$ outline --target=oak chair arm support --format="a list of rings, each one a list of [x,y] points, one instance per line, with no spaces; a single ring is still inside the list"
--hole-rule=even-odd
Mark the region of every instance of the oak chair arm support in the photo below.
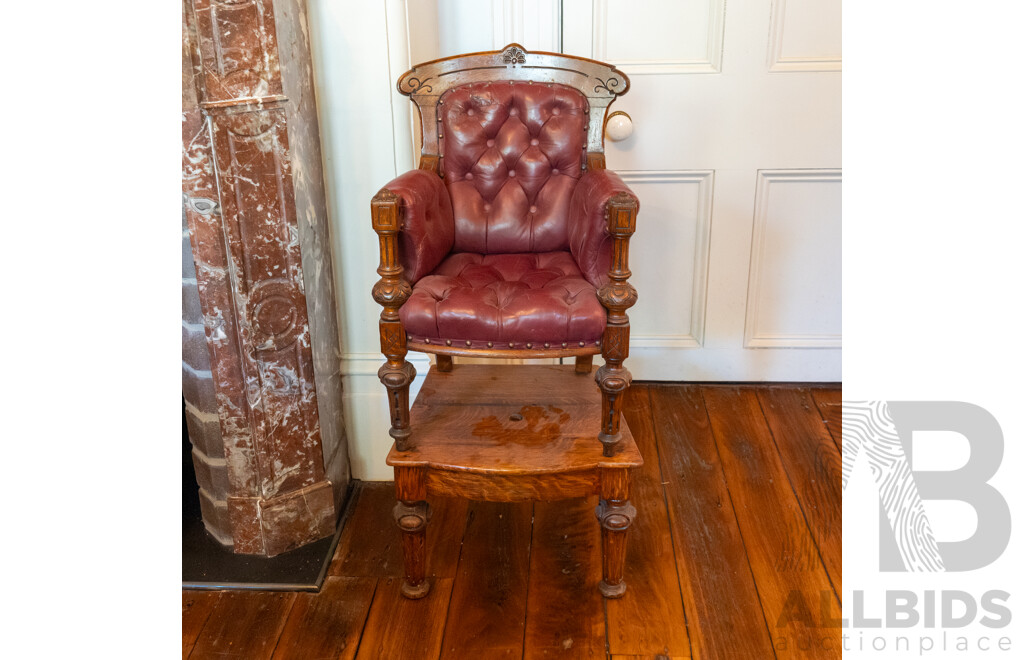
[[[403,227],[402,196],[385,187],[371,201],[372,225],[379,237],[380,249],[380,264],[377,271],[381,278],[374,286],[372,292],[375,301],[383,307],[379,324],[381,351],[387,360],[378,372],[378,376],[388,391],[391,425],[390,435],[395,439],[397,448],[401,451],[409,449],[409,387],[416,375],[413,365],[405,360],[407,352],[407,337],[399,316],[399,309],[409,298],[412,290],[411,285],[404,275],[405,270],[399,258],[399,236]]]
[[[569,244],[572,255],[587,281],[600,289],[608,281],[617,239],[627,243],[632,231],[617,238],[609,224],[608,215],[613,202],[621,205],[628,202],[638,209],[637,197],[615,172],[601,168],[595,168],[592,164],[577,183],[570,202]]]
[[[597,370],[595,378],[602,392],[602,427],[599,437],[607,457],[613,455],[621,437],[620,429],[621,410],[624,395],[631,383],[631,373],[622,365],[629,353],[629,320],[626,311],[635,304],[638,298],[637,290],[627,281],[631,274],[628,263],[628,243],[635,230],[638,202],[635,196],[627,190],[617,192],[607,201],[606,230],[611,239],[611,258],[606,281],[598,291],[598,299],[607,311],[608,317],[601,347],[605,364]]]

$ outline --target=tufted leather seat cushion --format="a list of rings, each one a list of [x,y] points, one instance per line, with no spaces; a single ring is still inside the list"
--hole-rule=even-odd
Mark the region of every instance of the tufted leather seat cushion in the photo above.
[[[526,343],[533,344],[532,348],[579,346],[580,342],[592,346],[600,342],[606,323],[606,312],[597,299],[595,288],[584,278],[570,253],[565,251],[543,253],[482,255],[477,253],[455,253],[446,258],[435,271],[415,284],[410,299],[400,308],[400,316],[409,337],[414,341],[451,342],[453,346],[481,348],[527,348]]]
[[[589,108],[586,98],[577,90],[557,84],[500,81],[464,85],[445,92],[440,101],[442,169],[452,202],[455,230],[454,251],[487,254],[568,250],[568,216],[570,197],[582,173]]]

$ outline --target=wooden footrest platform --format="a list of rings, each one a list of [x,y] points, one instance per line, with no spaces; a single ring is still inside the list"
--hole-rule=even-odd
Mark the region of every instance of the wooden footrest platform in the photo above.
[[[458,365],[446,374],[432,367],[410,412],[409,450],[391,449],[386,462],[395,468],[396,506],[393,514],[402,533],[406,577],[401,592],[410,599],[427,596],[425,544],[432,496],[449,496],[488,501],[553,500],[601,495],[596,515],[602,530],[602,594],[609,598],[620,598],[627,588],[623,577],[626,532],[637,512],[629,499],[630,470],[643,462],[628,426],[623,419],[613,455],[607,458],[598,437],[602,412],[602,394],[591,376],[576,373],[573,366],[510,366]]]
[[[523,366],[459,365],[450,373],[441,373],[432,367],[410,412],[411,450],[400,453],[393,446],[386,464],[406,468],[426,468],[427,492],[493,501],[542,500],[587,496],[599,492],[599,469],[639,467],[643,462],[627,423],[621,422],[621,439],[612,458],[603,456],[600,441],[601,394],[591,375],[575,373],[573,366]]]

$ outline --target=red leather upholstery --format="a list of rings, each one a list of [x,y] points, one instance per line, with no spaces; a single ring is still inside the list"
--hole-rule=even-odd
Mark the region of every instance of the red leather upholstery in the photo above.
[[[434,272],[417,283],[410,298],[400,309],[400,317],[410,339],[470,348],[559,348],[564,346],[595,345],[600,341],[607,321],[605,310],[597,299],[594,287],[584,279],[571,255],[565,251],[543,253],[484,255],[472,253],[456,253],[447,258]]]
[[[583,275],[590,283],[599,288],[606,282],[612,255],[612,239],[607,230],[607,221],[606,213],[608,201],[615,195],[623,192],[636,197],[616,173],[606,170],[590,170],[582,176],[572,195],[569,213],[569,243],[571,252]]]
[[[599,345],[608,317],[595,292],[607,279],[612,247],[605,215],[608,201],[617,193],[630,191],[618,176],[606,170],[583,171],[589,108],[585,97],[574,89],[555,84],[504,81],[467,84],[446,92],[440,102],[443,180],[431,172],[421,169],[403,174],[386,186],[402,198],[403,221],[398,254],[414,292],[398,313],[412,341],[482,349],[551,349]]]
[[[556,251],[568,249],[568,211],[570,198],[582,171],[589,111],[586,98],[575,89],[556,84],[500,81],[464,85],[446,92],[439,101],[444,178],[452,199],[455,230],[454,250],[486,254]]]
[[[452,249],[454,238],[454,228],[451,203],[447,189],[437,175],[426,170],[415,170],[404,173],[385,187],[402,198],[403,228],[399,235],[399,259],[405,269],[404,277],[413,284],[434,269]]]

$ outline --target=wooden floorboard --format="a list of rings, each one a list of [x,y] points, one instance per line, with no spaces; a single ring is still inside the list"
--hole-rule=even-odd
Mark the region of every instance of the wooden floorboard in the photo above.
[[[375,591],[377,578],[332,577],[327,577],[319,593],[304,593],[298,594],[273,655],[273,660],[307,660],[322,659],[352,660],[355,656]]]
[[[366,482],[359,485],[354,493],[355,499],[351,515],[341,535],[337,549],[328,570],[329,576],[364,577],[392,577],[402,575],[402,561],[401,540],[393,519],[392,511],[396,503],[393,484],[389,482]]]
[[[427,575],[442,578],[454,578],[456,574],[467,521],[468,502],[461,499],[437,498],[430,501],[432,514],[427,529]],[[398,536],[397,529],[392,521],[394,532]]]
[[[661,471],[666,487],[678,570],[688,621],[693,657],[703,660],[716,660],[720,658],[768,659],[774,657],[771,641],[727,488],[699,386],[651,386],[650,393],[660,455]]]
[[[817,549],[773,442],[754,389],[703,385],[702,392],[745,547],[776,653],[777,658],[840,658],[840,628],[818,628],[821,606],[835,602],[834,616],[838,605]]]
[[[813,390],[813,396],[823,419],[838,449],[842,450],[841,432],[842,396],[842,389],[821,388]]]
[[[233,591],[223,593],[199,635],[189,658],[195,660],[237,658],[243,660],[270,660],[296,597],[296,593],[247,591]]]
[[[838,600],[842,599],[842,461],[841,456],[819,412],[811,390],[800,388],[770,388],[758,389],[758,398],[786,472],[818,549]]]
[[[523,660],[542,658],[605,658],[606,636],[604,608],[597,586],[601,578],[600,547],[600,534],[595,515],[597,497],[556,502],[537,502],[535,508]]]
[[[470,504],[467,525],[449,610],[457,614],[448,618],[445,628],[442,658],[453,660],[468,658],[522,658],[528,590],[533,502],[504,503],[474,502]]]
[[[420,660],[437,658],[441,650],[442,636],[448,612],[453,579],[430,578],[430,593],[426,597],[416,600],[407,599],[400,594],[401,578],[386,578],[379,580],[356,657],[360,660]]]
[[[647,385],[639,384],[630,389],[624,402],[623,413],[646,463],[633,473],[630,498],[637,510],[637,519],[630,528],[627,543],[627,591],[621,599],[607,601],[608,647],[612,655],[639,655],[650,657],[659,654],[681,657],[690,657],[690,645],[686,629],[686,620],[673,551],[672,532],[666,523],[667,513],[665,494],[659,462]]]
[[[596,498],[548,503],[495,504],[436,499],[427,534],[430,595],[414,602],[399,595],[402,571],[400,536],[393,519],[394,487],[391,483],[358,484],[352,512],[320,593],[184,591],[182,605],[182,658],[445,658],[598,658],[618,660],[838,658],[839,628],[818,627],[828,615],[838,616],[841,590],[841,388],[777,385],[714,386],[637,384],[627,394],[623,413],[646,461],[634,474],[631,498],[639,513],[627,539],[626,596],[610,602],[600,597],[600,531],[594,512]]]
[[[191,652],[201,631],[222,595],[221,592],[188,590],[183,592],[182,599],[182,657],[186,659]]]
[[[390,482],[366,482],[360,488],[352,516],[341,536],[337,550],[328,571],[328,575],[352,577],[397,577],[403,575],[401,540],[392,512],[396,502],[394,484]],[[431,519],[427,529],[428,556],[427,565],[428,576],[454,578],[466,519],[467,501],[439,498],[431,501]]]

